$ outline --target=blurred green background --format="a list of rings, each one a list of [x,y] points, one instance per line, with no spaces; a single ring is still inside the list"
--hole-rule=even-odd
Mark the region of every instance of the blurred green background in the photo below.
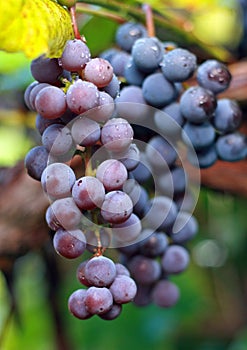
[[[160,309],[152,305],[142,308],[125,304],[121,317],[111,322],[94,317],[86,321],[77,320],[67,312],[67,298],[79,285],[74,276],[79,261],[66,261],[51,252],[51,260],[48,265],[42,251],[31,251],[16,260],[14,272],[14,288],[19,312],[12,315],[10,308],[11,301],[4,275],[0,271],[0,350],[30,349],[41,350],[63,350],[61,343],[69,343],[68,348],[74,350],[140,350],[247,350],[247,241],[246,198],[202,188],[195,212],[200,225],[199,233],[189,246],[191,253],[191,264],[186,272],[173,278],[181,290],[181,298],[177,305],[170,309]],[[193,27],[193,33],[200,47],[212,48],[217,56],[229,57],[229,61],[234,62],[246,59],[244,8],[239,7],[241,2],[247,7],[246,1],[209,1],[184,0],[164,1],[149,1],[156,8],[174,18],[175,23],[180,18],[186,18]],[[10,167],[23,158],[28,149],[37,141],[33,128],[35,116],[27,111],[23,103],[23,93],[26,87],[32,80],[29,69],[29,61],[21,54],[7,54],[0,51],[0,167]],[[88,16],[81,16],[81,28],[87,39],[92,52],[96,54],[113,44],[116,23],[111,20]],[[175,38],[183,29],[178,26],[176,32],[169,32],[165,26],[158,30],[166,39]],[[191,43],[185,41],[182,46],[191,48]],[[54,271],[48,270],[54,262]],[[247,101],[241,101],[244,109]],[[129,1],[130,6],[134,6],[134,2]]]

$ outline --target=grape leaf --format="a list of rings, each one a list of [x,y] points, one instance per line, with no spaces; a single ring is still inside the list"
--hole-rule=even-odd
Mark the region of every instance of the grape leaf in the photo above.
[[[69,13],[66,9],[55,2],[51,0],[9,0],[2,2],[0,16],[0,50],[3,50],[7,52],[24,52],[25,55],[30,58],[34,58],[42,54],[45,54],[50,57],[59,57],[65,44],[65,42],[73,37],[73,30]]]

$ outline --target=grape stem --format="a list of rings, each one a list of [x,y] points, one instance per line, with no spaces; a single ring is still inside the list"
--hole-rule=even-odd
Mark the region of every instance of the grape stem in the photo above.
[[[145,14],[146,22],[146,26],[149,37],[155,37],[155,28],[154,23],[153,12],[151,6],[148,4],[143,4],[142,8]]]
[[[70,11],[70,14],[73,28],[75,40],[76,39],[82,40],[82,38],[79,31],[76,18],[76,5],[75,5],[71,7],[69,11]]]

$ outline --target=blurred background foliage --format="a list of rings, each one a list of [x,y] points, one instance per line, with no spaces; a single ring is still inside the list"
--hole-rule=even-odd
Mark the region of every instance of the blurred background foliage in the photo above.
[[[11,310],[11,299],[3,273],[0,272],[0,349],[5,350],[27,349],[44,350],[65,349],[62,344],[69,344],[68,349],[79,350],[124,350],[128,349],[181,350],[247,350],[247,237],[246,198],[230,194],[226,191],[218,192],[202,187],[195,212],[200,225],[199,235],[189,244],[192,260],[187,272],[173,278],[181,289],[181,299],[173,309],[162,310],[154,306],[141,308],[131,305],[126,305],[120,318],[112,322],[107,322],[95,317],[86,321],[75,320],[67,311],[67,299],[73,290],[79,287],[75,277],[78,260],[71,262],[56,256],[53,251],[45,255],[43,249],[31,251],[16,260],[14,270],[14,291],[17,302],[17,311],[13,314]],[[174,40],[182,46],[195,51],[201,60],[209,57],[217,57],[230,64],[245,61],[247,52],[246,26],[247,20],[246,16],[247,0],[153,0],[148,2],[157,11],[163,15],[165,20],[157,23],[157,34],[165,40]],[[0,52],[0,168],[14,166],[38,140],[34,129],[35,115],[27,111],[23,101],[23,94],[26,87],[32,80],[29,68],[30,60],[20,53],[12,54]],[[137,6],[142,1],[111,1],[78,1],[78,17],[81,31],[87,39],[88,44],[94,56],[114,44],[114,34],[117,27],[117,22],[100,14],[102,9],[123,19],[144,19]],[[242,100],[241,103],[245,111],[246,101]],[[92,16],[93,11],[100,12]]]

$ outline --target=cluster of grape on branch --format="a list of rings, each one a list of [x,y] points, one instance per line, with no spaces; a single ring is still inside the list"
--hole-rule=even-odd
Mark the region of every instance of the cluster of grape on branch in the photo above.
[[[64,258],[72,259],[84,256],[85,250],[92,255],[79,264],[76,275],[81,287],[72,293],[68,301],[69,311],[79,319],[87,319],[95,315],[107,320],[115,319],[121,313],[123,304],[132,302],[141,307],[152,302],[161,307],[170,307],[176,304],[180,294],[178,286],[170,280],[170,276],[181,273],[187,268],[190,258],[186,243],[194,237],[198,230],[197,220],[192,214],[196,200],[191,193],[190,182],[186,169],[187,158],[194,166],[195,172],[212,165],[219,159],[234,161],[246,158],[247,152],[246,137],[237,131],[241,123],[241,110],[235,101],[228,99],[218,99],[217,95],[228,88],[232,77],[224,64],[214,59],[198,64],[196,56],[191,52],[172,43],[161,41],[141,24],[129,22],[119,26],[116,35],[116,47],[104,51],[99,57],[93,58],[83,38],[77,36],[66,43],[61,57],[57,59],[41,56],[31,62],[31,71],[35,81],[26,89],[24,98],[29,109],[37,112],[36,127],[40,135],[41,144],[30,150],[26,156],[25,163],[29,175],[40,182],[51,203],[46,212],[46,221],[53,234],[54,249]],[[108,255],[112,248],[118,251],[119,260],[114,262]],[[190,87],[185,84],[192,76],[196,76],[198,85]]]

